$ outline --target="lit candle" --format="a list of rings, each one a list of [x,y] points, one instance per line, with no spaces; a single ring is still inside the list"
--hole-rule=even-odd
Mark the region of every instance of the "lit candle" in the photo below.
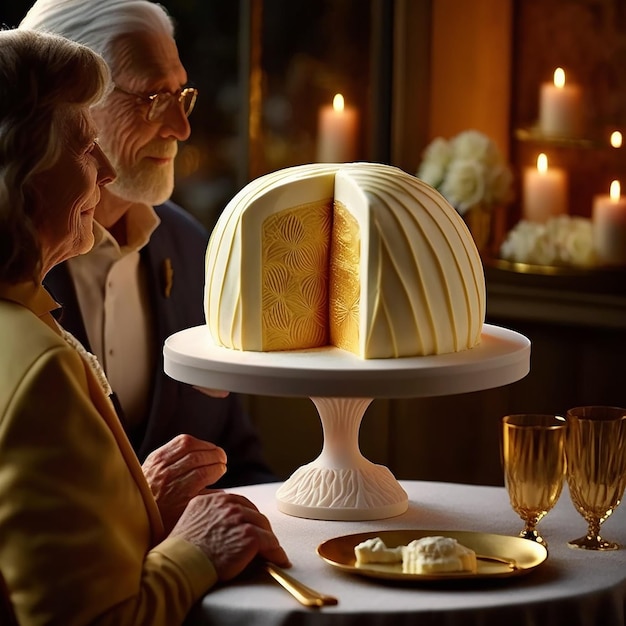
[[[613,148],[620,148],[622,145],[622,133],[619,131],[613,131],[611,134],[610,139],[610,143]]]
[[[341,94],[336,94],[333,100],[333,104],[321,108],[319,114],[317,157],[317,162],[345,162],[352,161],[356,158],[357,148],[358,113],[354,107],[345,106],[344,99]]]
[[[546,154],[542,153],[538,155],[536,167],[525,168],[523,180],[523,219],[534,222],[544,222],[555,216],[567,213],[567,176],[565,171],[559,168],[548,168],[548,160]]]
[[[561,68],[557,68],[554,73],[553,83],[545,83],[541,85],[540,95],[539,124],[540,131],[547,136],[570,138],[580,136],[582,129],[582,94],[579,85],[565,83],[565,71]]]
[[[595,196],[593,205],[592,222],[594,247],[599,263],[613,265],[621,265],[626,264],[626,198],[620,195],[620,182],[615,180],[611,183],[609,195]]]

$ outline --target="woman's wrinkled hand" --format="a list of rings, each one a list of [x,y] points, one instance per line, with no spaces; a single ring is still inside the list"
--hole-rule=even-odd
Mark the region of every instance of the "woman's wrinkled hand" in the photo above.
[[[291,565],[285,552],[271,528],[269,520],[245,497],[237,494],[215,491],[208,494],[199,496],[193,499],[183,513],[171,534],[185,539],[198,547],[213,563],[219,579],[223,581],[233,579],[256,557],[270,561],[285,568]]]
[[[186,434],[182,434],[150,453],[142,465],[143,472],[154,496],[161,514],[166,532],[170,532],[178,520],[188,503],[196,496],[210,492],[209,487],[226,473],[227,459],[225,451],[217,445]]]

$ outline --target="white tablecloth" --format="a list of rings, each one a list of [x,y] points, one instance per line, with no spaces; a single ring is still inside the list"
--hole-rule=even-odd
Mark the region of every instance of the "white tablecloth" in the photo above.
[[[302,606],[263,571],[252,569],[236,580],[210,591],[190,615],[188,623],[193,625],[258,626],[402,626],[412,624],[423,626],[534,626],[546,624],[553,626],[623,626],[625,622],[624,602],[626,597],[626,549],[610,552],[592,552],[568,548],[567,541],[585,534],[586,524],[574,508],[565,489],[556,507],[540,523],[539,528],[549,545],[549,558],[535,570],[523,576],[434,586],[374,580],[340,571],[323,561],[315,552],[321,542],[337,536],[360,532],[393,529],[467,530],[516,536],[522,524],[511,508],[505,488],[430,482],[400,481],[409,496],[409,510],[403,515],[382,520],[355,522],[309,520],[286,515],[278,511],[274,497],[278,484],[262,485],[233,489],[251,499],[267,517],[294,565],[289,571],[307,585],[338,597],[339,605],[313,609]],[[605,536],[626,546],[626,503],[602,527]]]

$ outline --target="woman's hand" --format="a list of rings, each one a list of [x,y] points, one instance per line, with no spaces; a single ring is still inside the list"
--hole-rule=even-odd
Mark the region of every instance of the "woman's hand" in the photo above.
[[[187,505],[196,495],[210,493],[209,487],[226,473],[227,456],[223,449],[211,443],[186,434],[177,436],[166,444],[150,453],[142,465],[143,472],[155,498],[162,517],[166,532],[170,532]]]
[[[195,545],[204,552],[214,565],[219,579],[223,581],[235,578],[256,556],[286,568],[291,565],[285,552],[271,528],[269,521],[256,507],[253,503],[243,496],[226,492],[214,491],[207,495],[198,496],[191,501],[173,530],[170,536],[180,536]]]

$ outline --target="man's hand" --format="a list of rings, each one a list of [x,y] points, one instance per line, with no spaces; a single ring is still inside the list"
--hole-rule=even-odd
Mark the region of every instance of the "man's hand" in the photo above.
[[[258,511],[255,505],[242,495],[216,491],[206,495],[198,496],[191,501],[173,530],[170,536],[180,536],[195,545],[204,552],[214,565],[219,579],[223,581],[233,579],[257,556],[283,567],[290,567],[290,561],[272,530],[268,519]]]
[[[202,393],[210,397],[217,398],[225,398],[229,395],[229,391],[225,390],[221,390],[206,388],[205,387],[193,386],[193,388]]]
[[[142,465],[144,474],[155,498],[162,517],[166,532],[170,532],[191,499],[198,495],[210,492],[209,486],[217,481],[226,471],[227,458],[223,449],[213,444],[186,434],[177,436],[166,444],[150,453]]]

